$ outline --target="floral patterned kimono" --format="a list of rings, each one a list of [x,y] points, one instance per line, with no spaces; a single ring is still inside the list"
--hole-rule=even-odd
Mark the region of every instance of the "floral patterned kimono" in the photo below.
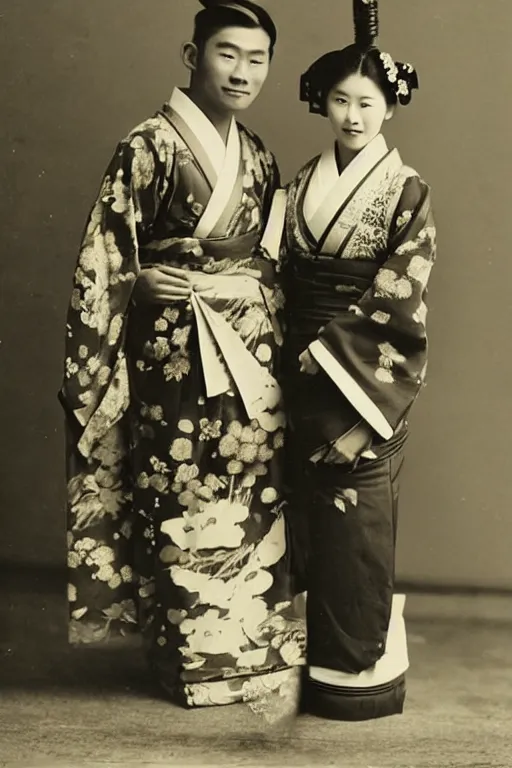
[[[68,317],[65,378],[60,397],[67,414],[69,498],[70,636],[72,643],[98,642],[140,628],[151,665],[164,688],[183,705],[198,706],[244,701],[270,719],[289,714],[295,705],[300,667],[304,662],[304,621],[293,601],[286,548],[281,471],[285,426],[281,392],[275,376],[282,340],[278,317],[283,304],[271,252],[277,255],[279,240],[269,227],[259,245],[278,176],[273,158],[254,135],[233,120],[226,146],[208,119],[179,88],[160,112],[134,130],[117,148],[89,219],[78,261]],[[195,271],[210,284],[207,293],[195,292],[190,302],[137,306],[130,298],[140,268],[160,263]]]
[[[405,597],[393,594],[398,487],[407,430],[407,415],[422,387],[427,362],[426,313],[425,299],[427,283],[435,256],[435,234],[428,188],[415,172],[403,165],[397,150],[389,151],[380,134],[340,174],[333,146],[307,164],[289,186],[284,256],[287,279],[289,379],[286,397],[291,416],[290,473],[293,495],[291,523],[307,592],[308,657],[310,706],[320,714],[339,719],[365,719],[402,712],[405,693],[404,673],[409,665],[402,612]],[[366,423],[371,436],[352,465],[325,461],[329,449],[343,434],[350,440]],[[307,349],[310,353],[309,362],[300,364],[299,357]]]

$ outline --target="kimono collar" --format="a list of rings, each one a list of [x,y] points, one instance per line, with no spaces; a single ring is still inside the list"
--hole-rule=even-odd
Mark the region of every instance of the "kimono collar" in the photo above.
[[[189,97],[182,89],[175,87],[169,101],[170,106],[186,123],[205,150],[218,176],[223,168],[227,148],[218,131],[206,115]],[[232,118],[229,134],[230,137],[236,129],[236,120]]]
[[[389,151],[384,137],[380,133],[362,150],[354,158],[343,170],[340,175],[336,160],[336,152],[334,143],[322,153],[313,172],[304,201],[304,216],[312,232],[317,239],[335,214],[337,209],[344,203],[363,180]]]

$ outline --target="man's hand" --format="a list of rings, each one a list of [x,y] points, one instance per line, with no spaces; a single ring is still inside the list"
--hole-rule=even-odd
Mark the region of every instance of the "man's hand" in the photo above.
[[[190,283],[192,288],[195,292],[206,300],[229,300],[244,299],[262,301],[262,295],[259,281],[255,277],[244,275],[207,274],[198,272],[190,272]]]
[[[190,281],[190,272],[182,269],[159,265],[159,266],[143,268],[138,277],[133,290],[133,298],[136,303],[166,304],[178,301],[189,301],[192,288]]]

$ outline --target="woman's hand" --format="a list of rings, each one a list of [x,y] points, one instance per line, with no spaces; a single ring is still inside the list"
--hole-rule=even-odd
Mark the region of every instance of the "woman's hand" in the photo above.
[[[314,375],[318,373],[320,368],[310,351],[308,347],[299,355],[300,369],[300,373],[305,373],[309,375]]]
[[[324,462],[330,464],[352,464],[366,451],[371,447],[373,434],[372,429],[365,421],[361,420],[350,432],[334,441],[329,451],[325,457]]]
[[[318,449],[309,459],[314,463],[321,461],[327,464],[352,464],[361,456],[368,453],[372,443],[373,435],[372,428],[364,421],[362,420],[347,433],[331,443]]]

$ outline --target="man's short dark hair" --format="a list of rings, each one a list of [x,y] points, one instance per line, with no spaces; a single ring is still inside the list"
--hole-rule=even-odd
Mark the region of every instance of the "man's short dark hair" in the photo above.
[[[262,28],[268,34],[270,39],[269,50],[269,55],[272,59],[277,36],[273,23],[269,17],[270,24],[259,23],[249,16],[242,12],[229,7],[217,6],[218,7],[207,8],[201,11],[196,15],[194,23],[194,31],[192,41],[201,53],[209,39],[222,29],[229,27],[242,27],[252,29]]]

